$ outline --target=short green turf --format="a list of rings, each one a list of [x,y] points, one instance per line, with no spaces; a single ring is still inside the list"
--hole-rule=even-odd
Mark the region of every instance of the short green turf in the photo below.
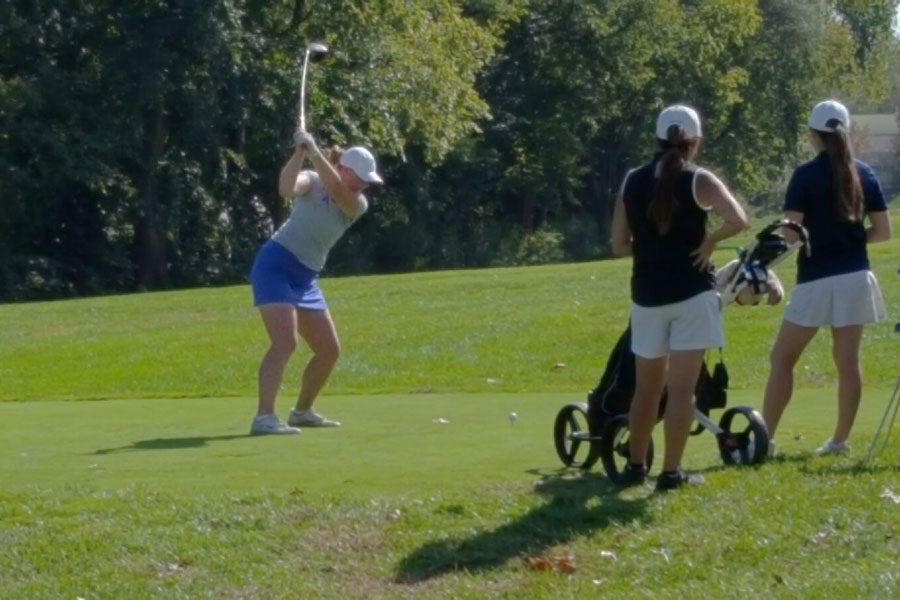
[[[588,473],[563,468],[552,445],[552,419],[566,403],[583,401],[627,320],[628,261],[347,278],[323,280],[346,349],[318,407],[345,424],[338,430],[306,430],[293,437],[250,437],[256,366],[266,343],[246,286],[0,306],[0,598],[692,598],[762,596],[778,598],[900,598],[900,434],[866,467],[861,463],[899,375],[900,337],[891,332],[900,310],[899,243],[895,240],[870,249],[892,319],[868,328],[862,346],[866,386],[849,456],[820,458],[812,451],[831,434],[837,408],[827,331],[816,339],[797,370],[797,390],[778,434],[779,456],[758,468],[724,468],[710,432],[690,438],[684,465],[705,475],[707,484],[656,495],[651,485],[622,490],[609,483],[598,466]],[[760,407],[770,348],[783,308],[726,308],[726,358],[733,379],[728,404]],[[283,416],[292,402],[305,353],[294,359],[277,407]],[[785,263],[777,270],[790,289],[794,266]],[[725,262],[735,251],[722,249],[716,259]]]

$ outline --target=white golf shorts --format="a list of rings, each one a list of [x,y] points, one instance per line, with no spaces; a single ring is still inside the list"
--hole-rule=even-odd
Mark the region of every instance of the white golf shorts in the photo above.
[[[818,327],[825,326],[840,327],[873,323],[886,318],[886,312],[883,297],[877,279],[871,271],[866,270],[828,277],[800,284],[795,287],[784,313],[784,320],[805,327]]]
[[[724,334],[721,313],[721,298],[717,292],[710,290],[683,301],[662,306],[648,307],[633,304],[631,313],[632,349],[635,355],[650,359],[662,357],[672,351],[705,349],[724,346]]]

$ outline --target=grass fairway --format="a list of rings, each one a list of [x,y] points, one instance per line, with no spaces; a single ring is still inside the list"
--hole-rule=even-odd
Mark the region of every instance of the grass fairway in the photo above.
[[[900,340],[890,330],[900,311],[900,278],[895,275],[900,246],[896,240],[870,250],[893,320],[866,330],[863,352],[867,384],[850,457],[817,458],[810,451],[830,434],[836,409],[827,335],[820,335],[799,368],[797,393],[778,436],[780,457],[759,468],[724,469],[709,432],[690,439],[684,464],[705,474],[708,483],[660,496],[649,487],[619,491],[595,470],[587,475],[562,469],[551,445],[554,414],[568,401],[580,401],[599,376],[605,357],[627,320],[628,261],[324,280],[347,349],[319,406],[345,424],[340,430],[311,430],[289,438],[249,437],[255,370],[264,342],[245,286],[0,307],[0,598],[474,598],[668,597],[900,598],[900,431],[872,468],[859,465],[899,373]],[[734,383],[728,403],[760,406],[768,349],[782,309],[727,309],[727,359]],[[283,415],[294,393],[289,382],[278,407]],[[793,269],[786,264],[778,273],[791,282]]]
[[[246,436],[248,398],[0,403],[0,479],[5,483],[0,496],[0,598],[229,597],[448,597],[696,596],[764,594],[777,597],[891,597],[897,594],[898,509],[884,491],[899,493],[897,443],[870,469],[860,469],[854,458],[818,459],[809,450],[828,433],[834,416],[830,390],[804,390],[785,419],[781,458],[758,469],[721,468],[713,437],[706,431],[690,441],[685,463],[704,472],[708,483],[661,497],[647,488],[619,491],[596,472],[585,475],[561,469],[551,447],[550,426],[555,413],[572,394],[489,394],[326,397],[322,406],[345,420],[342,430],[310,430],[291,438]],[[876,391],[858,422],[858,448],[875,428],[887,392]],[[574,573],[534,570],[527,561],[535,558],[575,565]],[[734,393],[730,404],[753,403],[755,394]],[[513,425],[505,417],[512,408],[521,416]]]
[[[330,302],[345,350],[327,389],[328,394],[496,392],[580,392],[595,385],[609,352],[628,322],[630,260],[612,260],[577,264],[323,279],[322,286]],[[255,373],[266,344],[264,331],[252,305],[248,286],[230,287],[0,306],[0,400],[152,398],[250,396],[255,394]],[[768,376],[768,352],[779,325],[783,307],[729,307],[726,311],[726,355],[734,388],[761,390]],[[888,358],[898,355],[892,320],[866,328],[863,356],[868,384],[892,386],[898,370]],[[900,317],[900,279],[897,275],[900,239],[870,247],[870,255],[892,318]],[[823,387],[835,381],[827,331],[814,340],[798,370],[797,387]],[[796,276],[792,260],[777,269],[788,289]],[[716,254],[717,265],[733,258],[734,250],[723,249]]]

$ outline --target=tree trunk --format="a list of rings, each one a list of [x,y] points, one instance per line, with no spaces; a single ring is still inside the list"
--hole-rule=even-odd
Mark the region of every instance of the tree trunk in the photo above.
[[[167,287],[169,283],[164,237],[162,229],[158,191],[158,167],[164,151],[166,138],[166,125],[162,99],[160,98],[151,114],[147,116],[149,134],[147,144],[144,178],[140,188],[140,206],[139,215],[135,224],[134,253],[137,270],[137,280],[140,289],[158,289]]]
[[[536,202],[534,192],[530,189],[524,193],[522,201],[522,221],[521,221],[523,228],[526,232],[531,232],[534,226],[534,222]]]
[[[591,203],[600,233],[601,245],[601,252],[605,255],[610,255],[611,249],[609,241],[610,237],[612,216],[621,178],[620,173],[624,173],[624,165],[622,165],[622,158],[618,152],[610,152],[598,147],[594,155],[600,157],[595,163],[595,167],[589,182],[589,188],[592,199]]]

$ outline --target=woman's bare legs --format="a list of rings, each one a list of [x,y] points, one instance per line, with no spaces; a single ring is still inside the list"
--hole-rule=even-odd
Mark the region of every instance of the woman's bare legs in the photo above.
[[[862,325],[849,326],[832,328],[832,350],[833,358],[838,374],[838,417],[832,440],[835,445],[846,441],[853,426],[861,398],[862,386],[862,378],[859,359],[859,351],[863,330]]]
[[[667,382],[667,403],[664,417],[665,439],[665,453],[662,471],[676,471],[680,467],[682,455],[687,442],[693,417],[693,403],[694,393],[703,361],[705,350],[686,350],[670,352]]]
[[[793,387],[793,370],[802,353],[817,332],[817,328],[801,326],[787,321],[782,321],[778,336],[770,354],[770,374],[766,386],[763,411],[763,417],[767,427],[770,440],[774,439],[776,430],[785,409],[791,398]]]
[[[313,354],[306,366],[303,375],[302,382],[295,409],[302,412],[310,409],[319,393],[330,375],[340,355],[341,348],[335,327],[329,311],[298,309],[297,314],[296,330],[307,343]]]
[[[630,460],[631,464],[646,464],[646,456],[653,429],[657,419],[661,397],[665,384],[666,373],[668,366],[668,355],[652,359],[635,356],[635,390],[629,412]]]
[[[294,306],[290,304],[279,303],[258,306],[260,313],[270,340],[270,345],[261,363],[258,374],[258,415],[273,414],[277,394],[280,388],[286,366],[297,345],[297,312]]]

